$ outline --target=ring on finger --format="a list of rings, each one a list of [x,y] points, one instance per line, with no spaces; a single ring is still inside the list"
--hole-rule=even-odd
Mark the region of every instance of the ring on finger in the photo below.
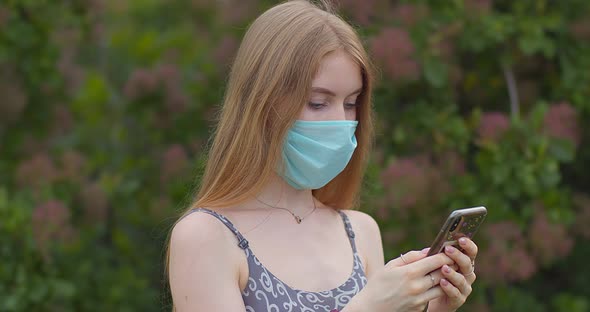
[[[405,263],[403,264],[408,264],[408,262],[404,259],[403,254],[404,253],[400,254],[400,256],[401,260]]]
[[[431,273],[428,273],[429,278],[430,277],[432,284],[433,287],[435,284],[435,280]]]
[[[474,274],[475,270],[475,268],[474,259],[471,259],[471,262],[472,268],[471,272],[468,273],[464,275],[466,277]]]

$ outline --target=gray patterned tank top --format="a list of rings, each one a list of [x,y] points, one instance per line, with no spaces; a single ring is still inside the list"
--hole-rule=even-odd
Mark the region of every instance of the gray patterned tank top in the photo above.
[[[227,226],[237,237],[239,247],[244,250],[247,258],[249,270],[249,276],[246,288],[241,291],[242,296],[247,312],[281,312],[285,311],[300,312],[338,312],[366,285],[367,280],[360,257],[357,251],[354,239],[355,235],[347,216],[343,211],[338,211],[343,220],[353,252],[353,262],[351,275],[344,283],[333,289],[317,292],[313,292],[295,289],[290,287],[265,268],[249,247],[249,243],[228,219],[215,211],[203,208],[196,208],[191,210],[189,214],[196,211],[204,212],[214,216]]]

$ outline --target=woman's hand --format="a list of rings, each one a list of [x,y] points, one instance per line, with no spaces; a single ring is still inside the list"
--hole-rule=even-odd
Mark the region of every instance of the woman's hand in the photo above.
[[[455,266],[444,265],[441,269],[443,278],[440,282],[440,288],[444,291],[444,295],[429,302],[428,312],[443,312],[454,311],[464,304],[467,298],[472,292],[472,285],[476,279],[474,261],[477,255],[478,249],[477,245],[471,240],[467,238],[461,238],[458,243],[463,251],[451,246],[447,246],[444,253],[454,260]]]
[[[410,311],[422,312],[428,302],[445,295],[442,289],[436,285],[443,277],[439,269],[445,265],[453,265],[455,261],[443,253],[427,257],[427,249],[420,251],[411,251],[390,261],[376,273],[361,292],[356,295],[343,311],[370,311],[375,312]]]

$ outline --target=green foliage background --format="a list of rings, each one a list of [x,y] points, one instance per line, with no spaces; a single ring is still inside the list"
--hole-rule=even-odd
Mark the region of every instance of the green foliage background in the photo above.
[[[169,311],[170,303],[163,276],[163,251],[169,227],[189,200],[205,158],[204,153],[231,59],[249,22],[276,1],[257,0],[81,1],[7,0],[0,2],[0,306],[0,311]],[[480,247],[477,286],[463,311],[590,311],[590,270],[585,261],[590,251],[590,175],[590,134],[587,121],[590,114],[590,3],[584,0],[465,0],[365,1],[341,0],[340,13],[358,29],[382,73],[375,95],[378,137],[366,180],[361,209],[373,215],[380,223],[387,260],[403,251],[427,246],[450,209],[480,205],[488,206],[489,218],[477,237]]]

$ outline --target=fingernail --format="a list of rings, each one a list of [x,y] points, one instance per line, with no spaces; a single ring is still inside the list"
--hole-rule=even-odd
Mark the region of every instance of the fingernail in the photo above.
[[[446,246],[445,249],[448,253],[453,253],[455,250],[455,248],[451,246]]]
[[[465,245],[467,242],[468,241],[464,238],[460,238],[459,241],[459,242],[461,245]]]
[[[430,248],[428,247],[423,249],[422,248],[421,253],[426,254],[427,254]]]
[[[448,265],[444,265],[443,268],[444,272],[446,273],[450,273],[451,271]]]
[[[442,286],[446,286],[450,283],[445,279],[441,279],[440,283]]]

